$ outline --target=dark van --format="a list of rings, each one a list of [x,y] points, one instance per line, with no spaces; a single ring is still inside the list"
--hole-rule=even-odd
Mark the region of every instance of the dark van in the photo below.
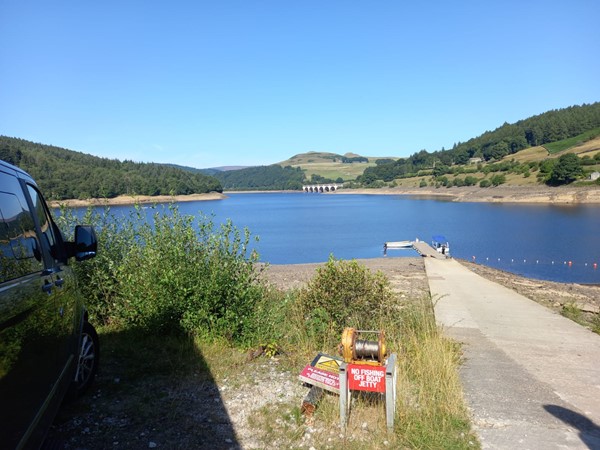
[[[45,435],[64,397],[70,392],[76,395],[86,389],[93,380],[98,366],[99,354],[98,338],[95,330],[89,323],[78,292],[76,280],[69,264],[71,258],[80,261],[94,257],[97,249],[96,234],[91,226],[76,226],[74,242],[65,242],[35,182],[27,173],[8,163],[0,160],[0,448],[37,448],[42,445]]]

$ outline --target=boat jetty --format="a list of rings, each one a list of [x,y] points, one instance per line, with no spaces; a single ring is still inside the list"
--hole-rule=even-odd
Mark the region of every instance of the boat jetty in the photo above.
[[[424,257],[433,257],[439,259],[445,259],[450,257],[450,247],[446,238],[441,235],[433,236],[431,246],[425,242],[418,239],[414,241],[405,240],[403,241],[390,241],[384,243],[384,255],[387,255],[387,250],[400,250],[411,249],[416,251],[420,255]]]

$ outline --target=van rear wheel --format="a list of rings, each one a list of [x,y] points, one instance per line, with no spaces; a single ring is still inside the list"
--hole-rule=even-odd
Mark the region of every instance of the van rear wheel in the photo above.
[[[72,388],[74,396],[79,396],[89,388],[93,381],[97,371],[99,363],[99,341],[97,333],[95,329],[87,320],[83,325],[81,334],[77,368]]]

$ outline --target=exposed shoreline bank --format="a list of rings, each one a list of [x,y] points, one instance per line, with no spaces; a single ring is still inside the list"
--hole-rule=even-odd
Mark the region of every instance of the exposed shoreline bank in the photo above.
[[[414,196],[425,198],[445,199],[449,201],[466,202],[513,203],[550,204],[600,204],[600,186],[566,187],[524,186],[499,186],[490,188],[468,187],[434,188],[430,187],[420,188],[408,188],[402,187],[370,189],[341,189],[335,194],[398,195]]]
[[[330,194],[337,195],[401,195],[405,196],[463,202],[514,203],[574,205],[579,204],[585,204],[600,205],[600,186],[566,187],[524,186],[500,186],[490,188],[468,187],[435,188],[431,187],[419,188],[409,188],[403,187],[368,189],[342,189]],[[205,194],[148,196],[130,196],[124,195],[113,198],[87,199],[85,200],[73,199],[50,202],[51,207],[58,207],[64,205],[71,207],[104,206],[201,201],[210,201],[227,199],[227,194],[245,194],[290,192],[303,194],[299,191],[278,191],[227,191],[223,193],[213,192]]]
[[[198,201],[209,201],[226,199],[227,195],[216,192],[202,194],[180,195],[170,196],[172,195],[144,196],[140,195],[132,196],[124,195],[113,198],[98,198],[81,200],[79,199],[71,199],[48,202],[52,208],[63,206],[73,207],[104,206],[131,205],[140,204],[167,203]]]

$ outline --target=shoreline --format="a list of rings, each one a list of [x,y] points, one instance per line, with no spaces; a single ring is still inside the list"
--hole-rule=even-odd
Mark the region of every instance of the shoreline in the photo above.
[[[116,206],[142,204],[174,203],[178,202],[207,201],[221,200],[228,197],[224,194],[216,192],[211,193],[201,194],[179,195],[172,196],[170,195],[148,196],[138,195],[133,196],[125,195],[118,196],[114,198],[95,198],[83,200],[79,199],[70,199],[48,202],[51,208],[55,208],[63,206],[74,207],[101,206]]]
[[[368,189],[341,189],[334,194],[343,195],[361,194],[366,195],[400,195],[460,202],[514,203],[545,204],[558,204],[562,205],[583,204],[600,204],[600,187],[592,186],[567,187],[523,186],[498,186],[488,188],[466,187],[434,188],[430,187],[420,188],[409,188],[403,187]]]
[[[583,204],[600,205],[600,186],[557,187],[535,186],[499,186],[490,188],[468,187],[434,188],[430,187],[420,188],[410,188],[402,187],[367,189],[340,189],[327,195],[393,195],[459,202],[496,203],[546,204],[567,205],[578,205]],[[226,200],[228,194],[285,193],[292,193],[305,194],[301,191],[288,191],[280,190],[262,191],[226,191],[222,193],[212,192],[207,194],[144,196],[134,196],[124,195],[113,198],[99,199],[71,199],[49,202],[50,206],[54,208],[64,205],[70,207],[105,206],[202,201]]]

